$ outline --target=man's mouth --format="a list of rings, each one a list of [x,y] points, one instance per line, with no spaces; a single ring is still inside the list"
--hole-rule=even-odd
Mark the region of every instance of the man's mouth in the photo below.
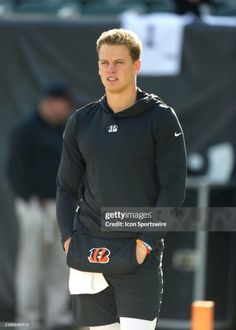
[[[118,80],[118,78],[112,77],[108,77],[107,80],[110,81],[114,81]]]

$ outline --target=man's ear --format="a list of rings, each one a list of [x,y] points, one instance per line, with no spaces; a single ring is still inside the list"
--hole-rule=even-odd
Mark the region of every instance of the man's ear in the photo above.
[[[140,71],[141,67],[141,60],[139,59],[135,61],[135,71],[137,75]]]
[[[100,70],[99,63],[99,59],[97,63],[98,63],[98,73],[100,77]]]

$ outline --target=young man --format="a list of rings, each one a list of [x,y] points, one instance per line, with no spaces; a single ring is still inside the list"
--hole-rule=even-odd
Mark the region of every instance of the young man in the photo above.
[[[113,29],[102,34],[97,41],[99,74],[106,93],[101,99],[80,109],[71,116],[65,130],[63,152],[58,174],[57,205],[58,222],[65,250],[71,258],[72,251],[76,238],[71,239],[73,231],[85,233],[89,236],[106,237],[101,230],[101,207],[153,207],[178,206],[182,204],[185,192],[186,162],[183,132],[175,113],[155,95],[146,93],[137,88],[136,80],[141,64],[140,58],[141,42],[133,32],[121,29]],[[108,286],[103,290],[94,294],[82,294],[72,295],[74,315],[79,325],[88,326],[92,329],[151,330],[155,328],[160,309],[162,290],[161,260],[163,247],[164,232],[107,232],[107,237],[114,241],[118,238],[135,242],[136,263],[132,270],[122,273],[116,272],[103,274]],[[73,227],[75,211],[79,204],[80,207]],[[78,250],[82,249],[82,245],[78,244]]]

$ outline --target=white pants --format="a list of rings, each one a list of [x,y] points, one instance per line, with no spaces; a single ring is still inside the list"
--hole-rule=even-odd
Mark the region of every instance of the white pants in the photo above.
[[[55,201],[47,201],[42,206],[36,198],[26,202],[18,198],[15,203],[17,216],[19,221],[19,228],[20,232],[16,278],[17,314],[17,318],[19,322],[29,322],[30,326],[25,329],[41,329],[40,324],[42,317],[47,327],[51,327],[58,325],[68,324],[72,322],[72,316],[68,309],[69,296],[68,289],[68,268],[66,265],[65,255],[60,240],[56,220],[55,205]]]

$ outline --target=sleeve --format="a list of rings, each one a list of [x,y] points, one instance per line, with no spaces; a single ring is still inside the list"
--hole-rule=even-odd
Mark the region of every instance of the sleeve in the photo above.
[[[155,133],[156,149],[156,169],[160,188],[159,197],[156,203],[155,207],[177,207],[181,206],[185,198],[186,182],[186,151],[183,131],[178,119],[173,109],[169,108],[162,111]],[[157,246],[159,240],[164,238],[167,232],[162,231],[158,232],[143,232],[140,237],[140,239],[148,243],[154,250]]]
[[[72,235],[73,229],[73,222],[76,210],[81,193],[83,183],[83,179],[85,168],[85,162],[81,153],[79,149],[78,142],[76,138],[78,134],[76,122],[76,113],[74,113],[69,119],[65,128],[63,139],[63,145],[62,154],[57,176],[57,186],[56,205],[57,219],[62,241],[63,243]]]
[[[21,124],[12,131],[9,141],[9,146],[7,164],[7,175],[11,188],[16,196],[23,198],[24,200],[28,200],[31,194],[30,182],[29,181],[30,163],[32,155],[32,138],[27,127]]]

